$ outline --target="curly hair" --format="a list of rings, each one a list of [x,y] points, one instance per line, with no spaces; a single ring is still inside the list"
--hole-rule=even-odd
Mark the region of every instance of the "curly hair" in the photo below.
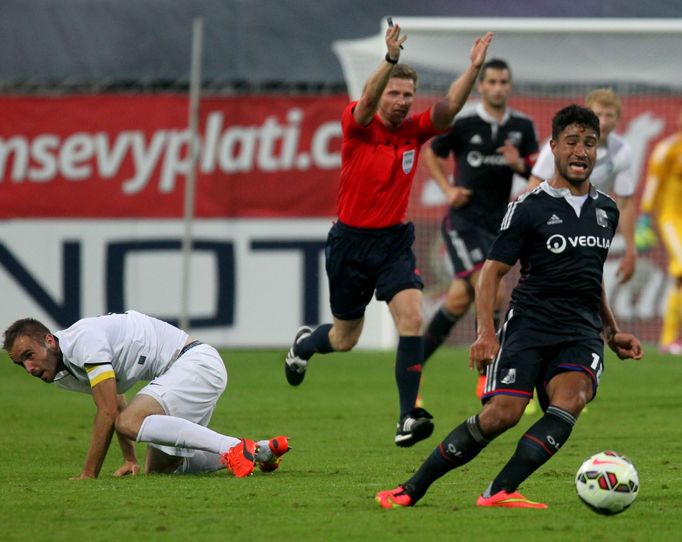
[[[567,127],[575,123],[581,127],[593,129],[599,138],[600,132],[599,119],[591,109],[580,106],[576,104],[571,104],[558,111],[552,119],[552,139],[557,141],[561,132]]]

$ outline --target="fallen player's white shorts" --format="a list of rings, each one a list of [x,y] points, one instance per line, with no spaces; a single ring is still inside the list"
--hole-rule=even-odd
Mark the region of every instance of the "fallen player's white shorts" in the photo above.
[[[218,400],[227,386],[228,377],[224,362],[216,349],[206,344],[200,344],[191,348],[178,358],[165,373],[150,382],[137,393],[151,396],[160,403],[167,415],[182,418],[204,426],[208,425]],[[170,455],[188,457],[194,455],[194,450],[149,444]]]

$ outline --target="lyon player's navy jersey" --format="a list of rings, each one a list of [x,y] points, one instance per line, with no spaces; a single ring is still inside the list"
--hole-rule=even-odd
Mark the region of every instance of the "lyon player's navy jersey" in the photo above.
[[[619,214],[616,204],[610,197],[592,187],[588,196],[580,208],[571,203],[569,189],[554,189],[545,181],[538,188],[521,196],[509,205],[498,234],[487,258],[512,265],[520,260],[521,276],[518,284],[513,291],[510,305],[515,315],[530,319],[549,333],[560,335],[599,334],[602,328],[600,313],[603,267],[618,224]]]
[[[456,161],[455,185],[469,189],[473,192],[468,203],[462,207],[449,210],[456,216],[486,229],[492,233],[496,233],[509,201],[514,173],[497,149],[504,145],[505,141],[509,141],[518,149],[520,157],[524,159],[529,170],[537,157],[538,145],[533,122],[521,113],[508,109],[502,123],[497,122],[479,105],[475,110],[457,117],[452,127],[446,134],[436,137],[432,143],[432,149],[436,155],[446,159],[451,152]]]

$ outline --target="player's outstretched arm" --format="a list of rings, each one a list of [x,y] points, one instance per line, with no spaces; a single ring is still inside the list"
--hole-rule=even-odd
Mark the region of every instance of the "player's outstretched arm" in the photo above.
[[[115,421],[118,414],[118,403],[115,378],[108,378],[95,385],[92,389],[93,399],[97,408],[91,436],[91,441],[84,466],[80,476],[71,479],[80,479],[97,478],[100,471],[113,436]]]
[[[618,207],[620,212],[620,219],[619,226],[625,241],[625,253],[619,264],[617,275],[619,283],[624,283],[630,280],[635,271],[636,261],[635,230],[636,215],[634,199],[632,196],[624,197],[616,197]]]
[[[469,367],[478,369],[479,373],[483,373],[487,365],[491,363],[499,350],[499,345],[494,324],[493,315],[497,293],[501,280],[510,270],[511,266],[495,260],[486,260],[481,270],[476,290],[476,306],[477,338],[470,348]]]
[[[387,54],[376,69],[370,76],[365,84],[362,95],[355,107],[353,114],[355,121],[364,126],[368,125],[377,113],[381,96],[388,83],[393,68],[399,59],[401,47],[407,38],[407,36],[401,36],[399,24],[387,28],[385,38],[387,50]],[[394,62],[389,62],[389,59]]]
[[[638,360],[643,357],[643,349],[638,339],[633,334],[622,332],[618,332],[608,339],[608,346],[617,354],[620,359],[633,359]]]
[[[471,62],[465,70],[452,84],[449,89],[445,99],[440,101],[433,106],[431,110],[431,119],[434,127],[440,130],[447,129],[453,121],[454,117],[462,108],[466,102],[478,76],[480,70],[485,60],[488,48],[492,40],[493,36],[492,32],[488,32],[483,36],[477,37],[471,50],[470,57]]]
[[[450,184],[447,175],[445,161],[435,153],[429,144],[424,149],[422,155],[423,161],[432,177],[438,184],[446,198],[447,204],[454,208],[459,208],[468,202],[471,196],[471,190],[463,187],[454,186]]]
[[[603,283],[602,283],[601,306],[601,314],[603,325],[603,330],[604,338],[611,350],[615,352],[620,359],[641,359],[643,355],[643,349],[638,339],[632,334],[620,331],[608,301]]]
[[[515,146],[510,139],[506,139],[503,145],[497,148],[496,152],[502,156],[509,167],[517,174],[523,176],[526,174],[526,163],[524,159],[520,154],[518,147]]]

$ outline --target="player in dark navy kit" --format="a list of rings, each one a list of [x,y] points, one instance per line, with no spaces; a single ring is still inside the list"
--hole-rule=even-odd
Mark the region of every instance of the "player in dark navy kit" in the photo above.
[[[285,361],[285,374],[290,385],[300,385],[312,354],[351,350],[357,342],[363,327],[365,309],[375,292],[377,300],[387,302],[399,335],[395,372],[399,392],[400,412],[395,442],[399,446],[409,446],[429,436],[433,430],[432,416],[424,410],[415,408],[423,359],[421,296],[422,283],[411,246],[414,239],[413,224],[405,222],[407,204],[421,145],[433,136],[446,130],[467,99],[483,63],[492,37],[491,33],[476,39],[470,54],[470,65],[451,86],[446,97],[422,113],[409,115],[414,98],[417,76],[413,69],[397,62],[405,36],[401,36],[397,25],[386,30],[387,55],[366,83],[361,99],[346,106],[342,118],[342,167],[337,208],[339,219],[330,231],[325,251],[333,324],[324,324],[314,329],[300,327]]]
[[[430,149],[425,149],[424,161],[446,196],[449,209],[442,223],[441,229],[455,275],[442,305],[435,313],[424,334],[425,361],[444,342],[458,320],[465,315],[474,300],[474,291],[480,270],[496,234],[510,198],[514,174],[528,178],[538,151],[535,126],[529,118],[507,106],[507,101],[512,89],[510,68],[504,60],[490,59],[481,69],[477,88],[482,100],[475,109],[458,117],[449,132],[434,139]],[[452,152],[456,165],[455,182],[450,184],[447,177],[445,160]],[[497,308],[504,302],[504,292],[500,291]]]
[[[615,202],[592,186],[588,180],[595,162],[599,135],[599,120],[591,110],[572,104],[558,112],[553,119],[551,144],[556,166],[553,178],[510,204],[481,273],[476,300],[478,333],[470,351],[470,366],[486,367],[488,378],[482,410],[454,429],[430,455],[414,476],[397,488],[377,493],[377,499],[383,508],[415,505],[436,479],[473,459],[490,441],[518,423],[527,404],[536,388],[545,414],[522,435],[512,457],[477,501],[477,506],[517,508],[547,508],[546,504],[530,501],[517,491],[520,484],[554,455],[566,443],[584,405],[594,398],[603,369],[603,340],[621,358],[641,359],[643,352],[639,342],[633,335],[620,331],[605,297],[602,279],[604,262],[617,227],[619,214]],[[493,311],[499,283],[517,261],[521,262],[521,278],[513,292],[506,320],[497,337],[493,323]]]

